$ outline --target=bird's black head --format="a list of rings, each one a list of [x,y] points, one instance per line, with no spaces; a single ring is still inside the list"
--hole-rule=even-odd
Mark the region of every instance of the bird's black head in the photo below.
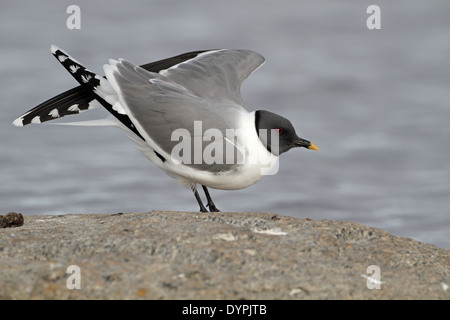
[[[292,124],[288,119],[271,112],[263,110],[257,110],[255,113],[255,125],[258,135],[264,146],[273,154],[277,156],[285,152],[294,147],[303,147],[315,150],[319,150],[317,146],[309,141],[298,137]],[[278,137],[278,147],[276,144],[276,140],[272,141],[272,137]]]

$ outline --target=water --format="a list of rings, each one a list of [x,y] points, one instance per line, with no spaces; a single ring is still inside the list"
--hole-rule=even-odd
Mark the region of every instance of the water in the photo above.
[[[213,48],[249,48],[266,56],[266,64],[244,83],[242,92],[249,109],[268,109],[290,118],[300,135],[318,145],[321,151],[293,150],[282,156],[280,172],[247,189],[238,191],[211,190],[217,206],[225,211],[255,211],[272,212],[304,218],[353,221],[385,229],[392,233],[449,248],[450,204],[450,26],[448,1],[375,1],[381,8],[381,30],[370,31],[366,27],[368,1],[256,1],[197,2],[136,1],[131,4],[119,1],[79,2],[81,13],[81,30],[66,29],[68,2],[56,1],[2,2],[0,6],[0,87],[1,101],[0,126],[0,214],[14,211],[26,214],[105,213],[159,210],[198,210],[193,196],[140,155],[123,132],[114,128],[82,128],[35,125],[18,128],[10,126],[13,120],[29,108],[77,84],[49,53],[50,44],[57,44],[93,70],[100,73],[108,58],[122,57],[140,64],[188,51]],[[82,119],[103,117],[106,113],[83,114]]]

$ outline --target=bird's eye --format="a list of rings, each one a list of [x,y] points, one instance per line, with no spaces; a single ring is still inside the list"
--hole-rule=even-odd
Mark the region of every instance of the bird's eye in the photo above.
[[[283,129],[281,127],[277,127],[276,129],[275,127],[276,132],[279,134],[283,133]]]

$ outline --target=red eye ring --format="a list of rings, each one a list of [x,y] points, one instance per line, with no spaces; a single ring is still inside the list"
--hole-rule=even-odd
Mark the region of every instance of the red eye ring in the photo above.
[[[278,134],[279,134],[283,133],[283,129],[280,127],[276,127],[275,130],[277,130]]]

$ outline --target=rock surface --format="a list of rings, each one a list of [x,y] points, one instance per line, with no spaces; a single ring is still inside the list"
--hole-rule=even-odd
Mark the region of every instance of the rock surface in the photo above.
[[[84,214],[57,216],[26,216],[23,227],[0,229],[0,299],[450,299],[449,251],[410,239],[396,237],[385,231],[349,222],[303,219],[264,213],[194,213],[153,211],[146,213],[118,214],[114,215]],[[367,278],[373,273],[366,270],[371,265],[379,266],[381,282],[372,283],[382,289],[367,289]],[[69,289],[66,283],[77,284],[80,279],[81,289]],[[72,265],[79,266],[79,273],[74,269],[67,268]]]

